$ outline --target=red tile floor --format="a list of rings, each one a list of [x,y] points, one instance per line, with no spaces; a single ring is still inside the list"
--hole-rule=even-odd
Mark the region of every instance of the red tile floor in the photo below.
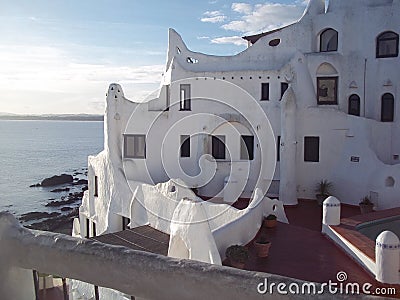
[[[365,270],[341,249],[338,247],[329,239],[321,233],[322,215],[322,207],[318,205],[316,201],[310,200],[299,200],[299,204],[295,206],[286,206],[285,211],[290,224],[278,223],[277,227],[273,228],[261,228],[256,238],[262,235],[266,237],[271,243],[270,252],[268,258],[258,258],[252,242],[247,245],[249,249],[250,257],[244,269],[270,273],[300,279],[307,281],[323,283],[330,280],[337,282],[336,275],[339,271],[343,271],[347,273],[349,279],[345,282],[371,283],[374,287],[381,287],[385,286],[374,280],[374,276]],[[341,218],[348,218],[360,214],[359,206],[354,206],[342,205],[341,212]],[[246,205],[246,200],[241,200],[233,206],[243,209]],[[396,297],[400,298],[400,285],[396,285],[397,293]]]

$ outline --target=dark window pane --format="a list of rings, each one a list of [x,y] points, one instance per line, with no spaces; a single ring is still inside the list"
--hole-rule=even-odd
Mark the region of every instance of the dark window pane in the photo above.
[[[281,140],[281,136],[277,136],[277,161],[280,161],[280,148]]]
[[[398,34],[388,31],[390,32],[385,32],[378,36],[377,40],[376,53],[376,57],[378,58],[393,57],[397,57],[398,55],[399,42],[399,38]]]
[[[388,93],[387,93],[382,96],[381,113],[381,121],[384,122],[393,122],[394,118],[394,98],[392,94]]]
[[[180,87],[180,110],[191,110],[191,93],[190,84],[181,84]]]
[[[304,161],[309,162],[319,162],[319,137],[304,137]]]
[[[98,195],[98,178],[96,175],[94,178],[94,196],[97,197]]]
[[[349,97],[349,103],[348,112],[350,115],[359,116],[360,116],[360,97],[357,95],[354,94]]]
[[[261,100],[269,100],[269,83],[262,83],[261,90]]]
[[[212,156],[216,159],[225,159],[225,136],[220,136],[220,135],[218,136],[212,136]]]
[[[190,157],[190,136],[188,135],[182,135],[181,137],[181,141],[180,156],[183,157]]]
[[[338,47],[338,32],[332,29],[327,29],[321,33],[320,38],[320,51],[322,52],[337,51]]]
[[[288,83],[284,82],[282,82],[281,85],[281,100],[285,92],[288,88]]]
[[[122,230],[124,230],[129,229],[128,224],[130,223],[130,219],[122,216]]]
[[[242,135],[241,138],[241,144],[240,155],[240,159],[247,160],[253,160],[254,158],[254,136],[250,136]]]

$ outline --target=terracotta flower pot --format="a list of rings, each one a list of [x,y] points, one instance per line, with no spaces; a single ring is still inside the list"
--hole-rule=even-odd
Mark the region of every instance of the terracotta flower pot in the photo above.
[[[276,219],[272,220],[267,220],[269,219],[264,218],[263,223],[263,227],[269,228],[273,228],[276,227],[277,223],[277,220]]]
[[[253,243],[255,247],[257,254],[258,257],[268,257],[269,253],[269,248],[270,250],[271,243],[267,241],[266,242],[258,241],[254,241],[254,243]]]

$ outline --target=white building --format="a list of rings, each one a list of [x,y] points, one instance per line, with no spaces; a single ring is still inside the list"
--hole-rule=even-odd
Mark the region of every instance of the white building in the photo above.
[[[237,55],[226,57],[212,56],[190,51],[176,32],[171,29],[165,70],[159,91],[143,103],[133,102],[125,98],[120,84],[111,84],[107,93],[107,105],[105,119],[105,150],[94,157],[89,157],[89,187],[80,210],[80,221],[74,224],[75,235],[90,236],[122,230],[127,224],[131,227],[147,224],[171,235],[169,255],[218,263],[227,244],[251,241],[260,223],[249,225],[247,215],[253,220],[274,210],[282,221],[286,220],[282,205],[296,205],[298,198],[315,199],[315,185],[323,178],[333,183],[335,196],[344,203],[356,205],[365,196],[369,196],[378,210],[400,206],[400,107],[397,103],[400,76],[399,67],[400,0],[331,0],[326,8],[324,0],[311,0],[301,19],[294,24],[275,30],[244,38],[249,41],[249,47]],[[194,234],[174,225],[176,220],[194,221],[199,219],[207,220],[207,229],[197,229],[208,242],[196,255],[197,244],[188,245]],[[198,196],[214,197],[214,202],[233,202],[240,198],[254,198],[248,209],[239,212],[225,204],[202,204],[189,188],[197,188]],[[231,229],[236,224],[253,227],[248,233],[235,235]],[[263,195],[279,196],[280,201],[271,200]],[[188,249],[175,250],[183,242]],[[217,232],[222,228],[224,239]]]

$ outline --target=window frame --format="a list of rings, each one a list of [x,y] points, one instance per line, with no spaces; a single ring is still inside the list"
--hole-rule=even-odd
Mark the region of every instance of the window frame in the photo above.
[[[303,153],[304,151],[304,162],[320,162],[320,137],[318,136],[304,136]],[[314,148],[313,151],[312,150],[308,148],[314,145],[309,143],[310,142],[313,140],[318,142],[316,143],[317,147],[316,152]],[[314,153],[316,153],[316,155],[311,155]]]
[[[254,160],[254,136],[252,135],[241,135],[240,138],[240,160]],[[250,142],[250,144],[247,143]]]
[[[386,31],[379,34],[376,39],[376,58],[383,58],[398,57],[399,51],[399,34],[395,33],[397,32],[390,31]],[[394,54],[380,54],[380,43],[384,41],[393,41],[391,40],[395,40],[396,44],[396,49]],[[395,35],[395,37],[391,38],[386,38],[382,37],[383,35],[391,33]]]
[[[349,96],[348,101],[348,114],[351,115],[356,116],[360,116],[361,112],[361,100],[358,94],[353,94]],[[358,102],[357,114],[351,113],[351,102],[353,101],[357,101]]]
[[[390,93],[386,93],[382,95],[381,100],[381,122],[394,122],[395,105],[394,96],[394,95]],[[384,105],[388,105],[392,106],[389,108],[391,109],[389,117],[385,115],[384,114]],[[390,101],[390,103],[386,103],[383,101]],[[385,97],[386,95],[386,99]]]
[[[123,137],[123,158],[132,159],[145,159],[146,157],[146,147],[147,149],[146,140],[146,135],[144,134],[124,134]],[[144,144],[143,155],[138,155],[137,153],[139,152],[138,147],[138,141],[139,137],[144,139]],[[128,140],[133,137],[133,155],[128,155]]]
[[[179,93],[180,101],[180,111],[191,111],[191,85],[189,84],[180,84],[180,95]]]
[[[338,105],[338,76],[321,76],[317,77],[317,104],[320,105]],[[321,79],[322,80],[334,80],[334,101],[322,101],[321,102],[320,97],[322,97],[321,93],[321,89],[319,88]]]
[[[224,135],[211,135],[211,154],[214,159],[219,160],[226,160],[226,136]],[[215,149],[216,151],[218,153],[215,153]],[[223,147],[223,151],[222,150]]]
[[[180,157],[183,158],[187,158],[191,156],[191,150],[190,135],[180,135]]]
[[[269,101],[270,99],[269,100],[270,92],[270,87],[269,82],[263,82],[265,83],[261,83],[261,96],[260,100],[263,101]],[[267,93],[265,93],[265,88],[266,86]]]
[[[339,47],[338,38],[338,31],[332,28],[325,28],[320,34],[320,39],[319,52],[334,52],[338,51],[338,45]],[[325,34],[327,34],[328,31],[332,31],[336,33],[335,38],[336,36],[336,48],[333,50],[328,50],[328,48],[323,50],[322,44],[323,42],[323,38]],[[327,47],[328,45],[330,43],[327,43]]]

